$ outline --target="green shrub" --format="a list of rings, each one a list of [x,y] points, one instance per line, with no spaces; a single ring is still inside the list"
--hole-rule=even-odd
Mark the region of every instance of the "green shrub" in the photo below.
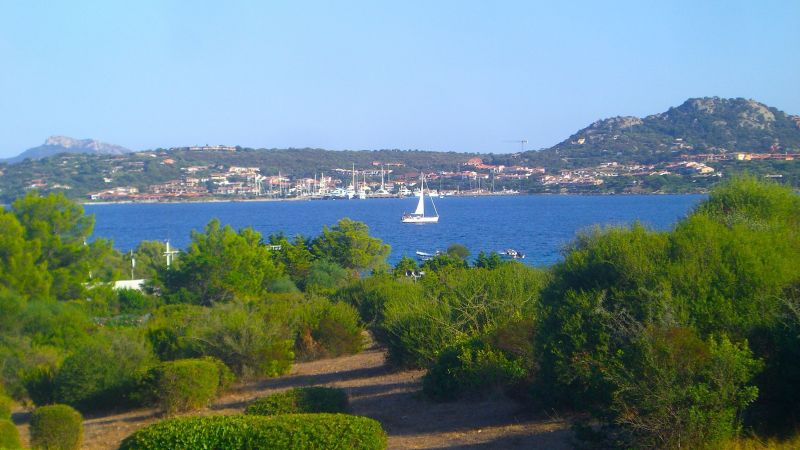
[[[212,449],[281,449],[360,449],[369,450],[386,448],[386,435],[377,421],[368,418],[341,414],[292,414],[269,417],[239,415],[229,416],[185,417],[166,420],[140,430],[125,439],[120,446],[120,450],[176,450],[205,448]]]
[[[16,450],[22,448],[19,432],[14,423],[9,420],[4,419],[0,419],[0,449]]]
[[[29,397],[35,405],[46,405],[55,402],[55,377],[58,370],[47,364],[34,366],[23,371],[22,376],[22,382]]]
[[[742,411],[757,397],[758,388],[747,385],[761,365],[753,357],[745,342],[739,345],[733,343],[725,336],[702,341],[691,328],[646,329],[636,338],[632,352],[637,353],[627,368],[609,368],[605,374],[616,388],[608,405],[594,411],[604,424],[600,437],[613,447],[632,448],[716,448],[723,442],[738,435],[741,425]]]
[[[433,364],[445,348],[465,342],[472,338],[488,334],[511,323],[535,316],[540,291],[549,278],[546,272],[518,264],[509,264],[493,269],[450,269],[426,275],[416,285],[423,285],[422,296],[388,300],[385,306],[383,322],[376,337],[387,346],[389,361],[395,365],[426,367]]]
[[[217,358],[209,356],[206,356],[199,359],[213,363],[217,368],[219,376],[218,393],[220,393],[230,388],[236,380],[236,376],[224,362]]]
[[[338,290],[333,297],[334,300],[347,303],[356,308],[361,316],[362,321],[370,326],[382,324],[385,305],[391,298],[402,303],[404,299],[420,298],[422,289],[420,285],[403,279],[396,279],[386,275],[376,275],[365,278],[359,279],[347,286]]]
[[[506,386],[523,381],[529,374],[529,362],[519,358],[510,358],[501,351],[493,348],[481,339],[474,339],[466,343],[452,347],[443,351],[434,365],[430,367],[423,379],[423,392],[433,399],[442,401],[453,400],[462,396],[479,394],[491,388]]]
[[[54,379],[55,401],[73,406],[82,412],[121,406],[132,403],[131,394],[135,391],[138,381],[137,377],[141,368],[149,366],[153,358],[149,348],[142,342],[134,337],[129,337],[123,334],[116,334],[107,339],[98,339],[82,347],[65,360]]]
[[[0,390],[0,420],[10,419],[12,410],[13,403],[12,399],[4,394]]]
[[[216,396],[220,383],[220,378],[218,366],[213,360],[191,359],[164,362],[150,369],[144,378],[143,388],[147,391],[144,396],[144,400],[150,399],[169,414],[190,411],[205,407]]]
[[[300,320],[298,336],[296,340],[296,345],[298,356],[304,359],[315,359],[321,357],[332,357],[360,352],[363,346],[363,328],[359,323],[359,315],[352,306],[342,303],[332,303],[326,299],[316,298],[306,302],[308,310]]]
[[[348,411],[348,399],[346,394],[342,389],[323,387],[302,387],[275,394],[259,399],[252,403],[246,408],[245,413],[252,415],[269,415],[303,413],[343,413]]]
[[[153,298],[138,290],[132,289],[121,289],[116,291],[117,296],[117,300],[119,304],[119,312],[123,314],[138,314],[147,312],[153,309],[154,303]]]
[[[36,449],[51,450],[77,450],[81,444],[83,433],[82,415],[68,405],[50,405],[38,408],[32,413],[30,423],[31,446]]]

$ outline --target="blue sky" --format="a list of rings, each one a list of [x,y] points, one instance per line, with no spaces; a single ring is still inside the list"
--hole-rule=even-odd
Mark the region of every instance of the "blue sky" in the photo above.
[[[449,151],[512,152],[520,148],[507,140],[528,139],[528,148],[549,147],[595,120],[614,115],[645,115],[660,112],[693,96],[749,97],[794,114],[800,113],[800,1],[656,1],[554,2],[523,1],[277,2],[212,1],[60,2],[0,0],[0,156],[12,156],[54,134],[97,139],[137,149],[209,143],[265,147],[320,147],[334,149],[414,148]]]

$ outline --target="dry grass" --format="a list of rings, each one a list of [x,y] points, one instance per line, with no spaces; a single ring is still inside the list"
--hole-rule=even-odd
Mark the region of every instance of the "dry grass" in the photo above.
[[[800,449],[800,433],[797,433],[790,438],[784,440],[780,440],[772,438],[767,439],[763,439],[756,437],[752,437],[740,438],[726,443],[721,450],[795,450]]]

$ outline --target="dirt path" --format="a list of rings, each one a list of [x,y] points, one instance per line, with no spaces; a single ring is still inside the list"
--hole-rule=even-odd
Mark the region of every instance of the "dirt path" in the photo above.
[[[200,414],[239,414],[250,401],[270,393],[298,386],[319,385],[340,387],[348,393],[353,414],[368,416],[381,422],[388,434],[390,449],[563,449],[570,448],[571,433],[566,421],[544,417],[536,417],[521,411],[515,403],[505,398],[476,401],[461,401],[449,403],[434,403],[427,400],[421,394],[422,371],[391,371],[385,366],[383,350],[374,347],[356,355],[296,364],[288,376],[243,385],[219,399],[208,409]],[[142,427],[161,419],[155,409],[142,409],[119,414],[88,418],[85,422],[84,448],[94,450],[115,449],[123,438]],[[27,440],[27,424],[21,424],[20,433]]]

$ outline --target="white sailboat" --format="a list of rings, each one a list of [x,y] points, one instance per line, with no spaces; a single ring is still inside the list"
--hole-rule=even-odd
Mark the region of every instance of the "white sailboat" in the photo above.
[[[403,215],[401,219],[403,223],[417,223],[421,224],[426,223],[437,223],[439,218],[438,212],[431,196],[431,201],[435,215],[433,216],[425,216],[425,212],[424,199],[425,195],[424,190],[424,175],[421,174],[420,192],[419,199],[416,209],[413,213]]]

